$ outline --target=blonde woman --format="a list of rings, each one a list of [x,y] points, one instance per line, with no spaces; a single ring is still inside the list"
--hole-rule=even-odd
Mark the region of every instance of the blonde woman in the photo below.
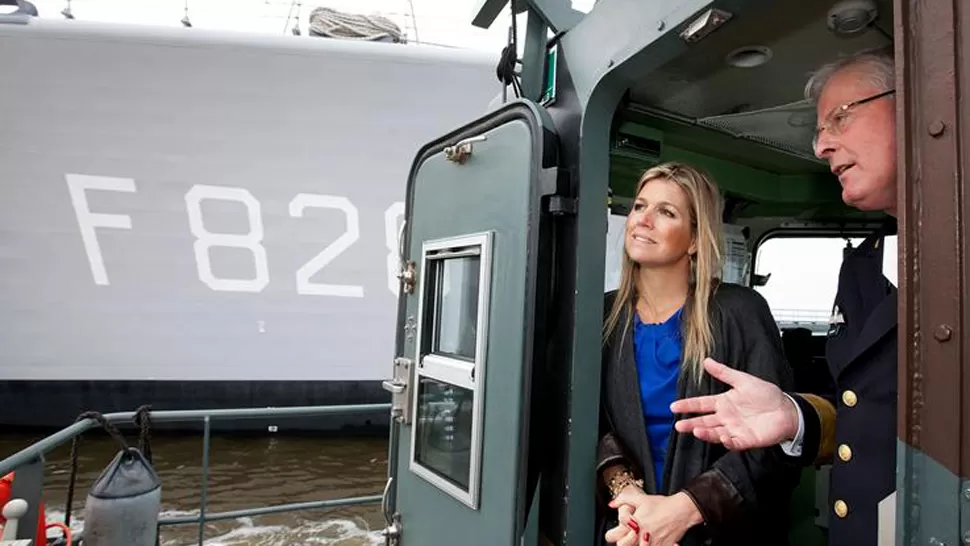
[[[608,544],[667,546],[777,546],[787,544],[789,499],[800,472],[772,450],[733,452],[676,432],[670,405],[675,399],[721,393],[727,387],[704,372],[704,358],[745,366],[743,370],[790,391],[793,376],[783,355],[779,331],[764,299],[748,287],[719,283],[722,244],[721,199],[717,186],[702,172],[684,164],[666,163],[649,169],[639,180],[634,203],[625,225],[625,248],[618,290],[606,294],[600,436],[596,474],[604,502],[598,504],[598,533]]]

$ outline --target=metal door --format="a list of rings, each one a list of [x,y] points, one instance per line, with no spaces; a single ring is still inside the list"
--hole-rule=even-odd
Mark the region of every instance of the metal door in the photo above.
[[[423,148],[413,164],[408,184],[408,201],[404,234],[395,377],[384,386],[395,394],[390,470],[392,477],[384,512],[399,527],[388,543],[415,546],[454,544],[491,546],[519,544],[536,478],[527,468],[533,363],[544,351],[542,328],[551,291],[553,217],[570,213],[572,202],[558,191],[564,184],[557,165],[557,139],[545,112],[525,100],[508,104],[488,116]]]

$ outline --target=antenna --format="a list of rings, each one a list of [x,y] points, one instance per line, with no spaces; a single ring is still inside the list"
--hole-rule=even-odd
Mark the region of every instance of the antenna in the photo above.
[[[420,43],[418,35],[418,29],[417,22],[415,14],[413,0],[407,0],[410,8],[411,15],[412,25],[414,29],[414,43]]]
[[[292,31],[293,36],[301,36],[300,25],[300,18],[302,3],[300,0],[293,0],[290,4],[283,30],[284,34],[291,23],[291,21],[295,21]],[[294,8],[296,9],[296,13],[294,15]]]
[[[66,7],[60,12],[66,19],[71,20],[75,18],[72,11],[71,4],[71,0],[66,0]]]
[[[192,24],[189,17],[189,13],[188,0],[184,0],[184,15],[181,21],[182,25],[187,28],[191,28]]]

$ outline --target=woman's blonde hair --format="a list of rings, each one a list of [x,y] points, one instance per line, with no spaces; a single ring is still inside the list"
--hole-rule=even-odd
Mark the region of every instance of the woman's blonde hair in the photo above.
[[[662,179],[676,183],[688,196],[690,222],[696,250],[695,254],[690,257],[690,273],[688,293],[682,316],[684,344],[681,367],[698,383],[703,375],[703,361],[710,353],[713,343],[712,325],[708,311],[711,296],[720,279],[723,241],[723,232],[721,216],[723,208],[720,192],[708,175],[698,169],[677,162],[667,162],[650,168],[639,178],[635,195],[650,181]],[[625,236],[621,275],[616,297],[604,326],[604,343],[614,331],[625,311],[636,312],[636,303],[639,297],[637,283],[640,265],[630,258],[625,249]],[[625,336],[630,324],[626,324],[623,331]]]

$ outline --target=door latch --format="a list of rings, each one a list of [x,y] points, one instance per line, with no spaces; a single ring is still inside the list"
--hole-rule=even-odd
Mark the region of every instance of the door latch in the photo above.
[[[480,135],[462,140],[451,146],[444,148],[444,154],[448,160],[462,165],[472,153],[473,149],[473,143],[478,142],[487,141],[486,135]]]
[[[393,373],[393,379],[382,381],[382,388],[392,394],[391,417],[400,424],[409,425],[411,421],[410,416],[410,385],[412,381],[414,371],[413,360],[403,357],[394,358]]]

